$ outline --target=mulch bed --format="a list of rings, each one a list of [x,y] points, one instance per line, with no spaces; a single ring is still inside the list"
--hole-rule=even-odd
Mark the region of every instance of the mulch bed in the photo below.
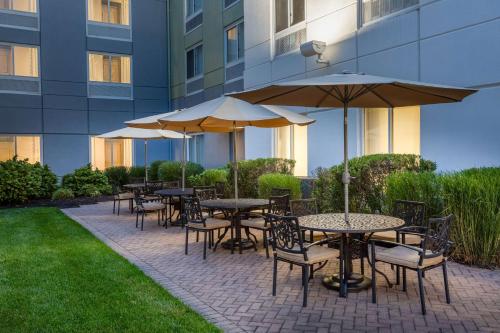
[[[101,196],[93,198],[87,197],[79,197],[72,199],[59,200],[45,199],[36,199],[22,204],[6,205],[0,205],[0,209],[15,208],[40,207],[49,207],[68,208],[72,208],[79,207],[82,205],[88,205],[95,204],[99,202],[109,201],[113,200],[113,196]]]

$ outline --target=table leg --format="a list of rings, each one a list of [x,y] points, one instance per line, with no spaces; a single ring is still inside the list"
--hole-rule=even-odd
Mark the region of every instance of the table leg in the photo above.
[[[222,243],[222,247],[226,249],[230,249],[233,247],[238,247],[239,254],[242,254],[242,251],[252,248],[256,248],[256,243],[252,239],[248,238],[242,238],[241,217],[240,212],[235,212],[232,216],[233,225],[234,225],[236,233],[234,239],[226,241],[227,242]]]

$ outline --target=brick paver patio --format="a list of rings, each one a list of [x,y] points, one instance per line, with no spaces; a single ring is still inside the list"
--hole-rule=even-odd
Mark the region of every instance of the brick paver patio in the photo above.
[[[337,270],[337,262],[329,263],[326,268],[316,274],[310,285],[309,305],[306,309],[301,307],[302,294],[300,269],[289,270],[288,265],[281,263],[279,267],[278,290],[276,298],[271,295],[272,273],[272,260],[265,257],[265,252],[261,249],[257,252],[249,250],[240,255],[220,248],[214,253],[210,251],[206,262],[202,258],[202,242],[196,244],[194,233],[190,238],[190,255],[184,256],[184,232],[178,227],[170,227],[166,230],[156,224],[155,216],[148,217],[143,232],[135,228],[135,217],[124,210],[120,216],[112,214],[112,203],[101,203],[63,211],[84,226],[112,248],[137,266],[177,297],[227,332],[335,332],[339,331],[352,332],[376,331],[387,332],[468,332],[478,331],[500,332],[500,272],[469,267],[453,263],[449,264],[449,273],[452,305],[445,304],[441,269],[428,272],[424,281],[428,311],[426,316],[421,315],[415,273],[409,271],[408,292],[401,292],[400,287],[388,288],[383,278],[378,278],[378,305],[372,304],[369,291],[351,293],[347,299],[339,298],[337,292],[326,290],[321,284],[321,276]],[[389,266],[379,263],[380,267],[394,279]]]

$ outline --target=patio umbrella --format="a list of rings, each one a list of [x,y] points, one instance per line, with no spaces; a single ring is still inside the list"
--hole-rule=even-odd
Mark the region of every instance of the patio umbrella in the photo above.
[[[224,96],[211,100],[205,102],[185,110],[170,114],[165,117],[158,119],[162,129],[179,130],[190,132],[233,132],[233,152],[235,198],[238,199],[238,189],[237,178],[238,174],[236,156],[236,130],[243,127],[250,126],[271,128],[292,125],[307,125],[313,123],[315,120],[309,118],[276,106],[266,106],[254,105],[235,98]]]
[[[145,155],[144,161],[145,167],[145,181],[147,182],[148,178],[147,163],[147,146],[148,140],[154,140],[170,138],[173,139],[178,139],[183,138],[182,134],[174,131],[166,130],[160,130],[146,129],[126,127],[121,129],[102,134],[98,136],[98,138],[119,139],[144,139]]]
[[[310,107],[322,107],[343,108],[344,112],[344,173],[342,179],[344,185],[345,221],[349,222],[348,193],[348,188],[351,179],[348,166],[348,107],[376,108],[399,107],[419,105],[458,102],[469,95],[474,93],[478,90],[461,88],[411,81],[362,74],[344,73],[342,74],[334,74],[306,79],[273,84],[262,88],[229,94],[234,97],[255,104],[278,105]]]

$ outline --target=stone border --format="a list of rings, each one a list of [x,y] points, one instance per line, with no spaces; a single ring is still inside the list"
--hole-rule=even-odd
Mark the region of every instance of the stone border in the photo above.
[[[214,324],[226,332],[247,332],[239,327],[233,322],[217,311],[212,307],[199,299],[167,276],[163,274],[118,244],[90,225],[82,218],[74,215],[66,210],[60,210],[67,216],[81,225],[114,251],[136,266],[148,276],[164,288],[173,296],[179,299],[185,304],[204,317],[205,319]]]

